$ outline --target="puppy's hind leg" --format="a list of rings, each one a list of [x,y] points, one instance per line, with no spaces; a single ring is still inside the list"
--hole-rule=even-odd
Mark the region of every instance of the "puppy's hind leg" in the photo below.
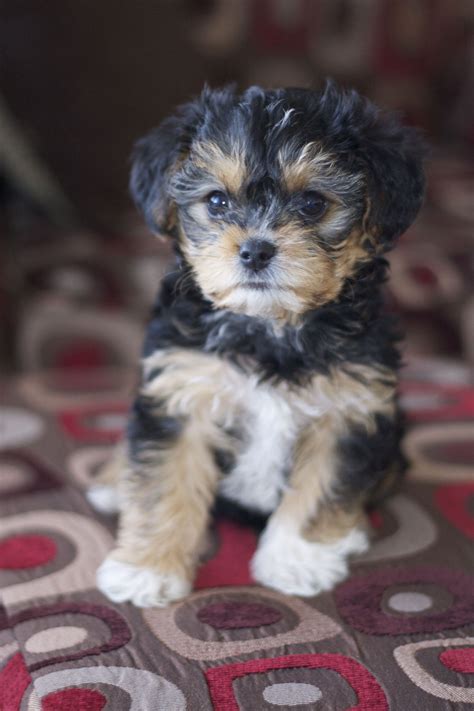
[[[105,461],[95,478],[94,482],[86,492],[86,496],[90,504],[98,511],[105,514],[114,514],[119,512],[120,508],[120,483],[124,478],[127,470],[130,466],[126,452],[126,442],[120,442],[113,451],[110,458]]]

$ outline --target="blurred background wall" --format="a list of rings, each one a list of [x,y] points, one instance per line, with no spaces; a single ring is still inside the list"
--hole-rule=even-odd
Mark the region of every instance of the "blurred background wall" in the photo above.
[[[98,313],[113,313],[117,333],[111,339],[119,342],[120,318],[128,318],[131,326],[143,319],[168,255],[166,245],[156,245],[136,217],[127,194],[128,158],[133,141],[161,120],[176,105],[199,91],[205,81],[215,86],[223,83],[318,86],[326,75],[356,87],[382,105],[402,111],[406,121],[422,126],[433,146],[427,204],[422,218],[393,257],[392,305],[402,313],[414,350],[467,355],[474,347],[464,323],[473,323],[469,288],[474,272],[472,263],[474,108],[474,2],[470,0],[211,0],[62,1],[3,0],[0,9],[0,217],[3,275],[0,287],[3,361],[24,368],[57,362],[53,345],[65,329],[90,327]],[[98,352],[95,331],[82,341],[82,349],[67,348],[59,360],[64,365],[110,358]],[[133,360],[124,338],[115,359]]]
[[[328,74],[344,83],[356,86],[384,105],[402,109],[409,120],[424,126],[433,137],[457,142],[474,142],[473,76],[467,61],[473,58],[474,4],[471,0],[244,0],[143,0],[116,2],[109,0],[49,0],[41,3],[30,0],[4,0],[0,28],[3,97],[27,137],[56,176],[69,199],[87,222],[102,219],[109,225],[117,221],[117,212],[127,204],[127,159],[133,141],[167,114],[173,106],[199,91],[206,80],[213,85],[235,80],[241,86],[253,83],[268,85],[317,85]]]

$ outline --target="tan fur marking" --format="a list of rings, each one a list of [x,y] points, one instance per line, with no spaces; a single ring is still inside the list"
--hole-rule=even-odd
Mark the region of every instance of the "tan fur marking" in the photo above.
[[[236,225],[229,225],[222,229],[213,228],[217,233],[214,241],[197,246],[187,238],[184,232],[180,232],[180,242],[187,260],[193,268],[195,277],[203,293],[211,297],[217,306],[221,306],[222,299],[239,283],[238,272],[238,255],[240,246],[248,236],[247,232]]]
[[[278,159],[282,173],[283,183],[289,192],[306,190],[319,171],[324,170],[333,172],[335,169],[334,158],[314,142],[310,142],[303,147],[297,159],[290,163],[285,150],[279,152]]]
[[[369,259],[365,246],[366,236],[356,229],[335,249],[330,253],[315,243],[312,229],[303,229],[300,224],[289,223],[272,232],[272,237],[278,248],[274,269],[275,290],[270,299],[269,312],[262,315],[294,324],[305,311],[335,299],[340,293],[346,279],[354,274],[359,265]],[[233,292],[240,287],[242,277],[238,257],[239,249],[243,242],[251,236],[248,231],[236,225],[226,226],[219,231],[214,241],[196,246],[182,231],[180,241],[186,257],[193,268],[196,279],[203,292],[219,307],[240,310],[232,300]]]
[[[370,260],[364,245],[366,236],[356,229],[330,253],[314,243],[314,236],[311,229],[306,231],[299,226],[288,224],[275,232],[275,241],[279,248],[279,256],[288,286],[296,295],[299,303],[299,313],[322,305],[338,297],[344,285],[346,279],[352,276],[360,264]]]
[[[234,194],[238,193],[246,178],[247,173],[243,151],[236,145],[230,154],[225,152],[216,144],[212,142],[206,142],[193,145],[192,156],[197,166],[210,171],[228,191]]]
[[[363,521],[362,507],[364,501],[354,502],[349,511],[331,500],[331,491],[337,472],[337,441],[352,423],[364,424],[368,433],[375,432],[375,414],[393,415],[395,408],[394,391],[396,378],[388,371],[368,366],[349,366],[344,369],[333,370],[330,377],[316,376],[311,386],[301,394],[310,393],[315,389],[333,403],[333,409],[328,409],[323,416],[315,419],[306,427],[297,444],[292,472],[288,489],[270,521],[285,523],[309,535],[312,540],[324,540],[342,538],[354,525],[354,520]]]
[[[279,152],[278,158],[284,185],[288,191],[295,192],[309,189],[319,181],[324,185],[324,178],[329,175],[332,179],[340,177],[341,183],[349,181],[355,186],[362,179],[360,175],[345,173],[338,165],[335,157],[325,151],[318,142],[310,142],[302,148],[296,160],[290,160],[293,150],[291,144]]]
[[[298,442],[296,449],[292,472],[289,483],[289,489],[285,494],[279,507],[273,516],[275,518],[282,518],[301,516],[301,525],[306,525],[309,519],[315,515],[320,503],[329,489],[334,474],[335,454],[335,441],[332,417],[328,414],[307,427]]]
[[[132,476],[126,477],[121,487],[122,513],[117,547],[113,554],[115,559],[131,564],[156,570],[163,574],[173,574],[191,580],[205,537],[209,516],[219,477],[219,473],[212,454],[212,448],[223,444],[224,436],[216,424],[226,413],[225,392],[220,392],[222,384],[221,370],[224,365],[218,358],[195,352],[183,350],[172,352],[157,352],[144,361],[145,371],[158,365],[164,371],[141,389],[143,394],[161,401],[164,414],[182,418],[183,430],[175,443],[163,451],[151,450],[143,455],[143,464],[138,466]]]
[[[202,274],[201,278],[204,279],[204,275],[202,271],[210,260],[213,264],[215,269],[221,259],[223,265],[230,259],[234,260],[238,255],[239,249],[241,245],[249,236],[248,231],[235,224],[225,225],[212,225],[212,230],[216,238],[212,243],[207,243],[196,246],[192,241],[188,239],[185,233],[181,232],[182,241],[186,256],[190,259],[192,266],[197,267]],[[210,225],[213,224],[206,218]]]
[[[359,364],[347,364],[336,368],[332,368],[329,376],[320,375],[314,376],[311,383],[301,389],[300,396],[301,401],[305,400],[309,403],[317,399],[327,404],[327,409],[331,415],[334,425],[341,421],[343,427],[346,423],[358,423],[366,425],[369,433],[374,431],[375,422],[374,418],[377,413],[392,417],[395,406],[394,395],[396,379],[392,371],[381,367],[376,367]]]
[[[335,298],[339,292],[342,285],[339,279],[335,279],[336,265],[329,255],[320,247],[315,244],[312,232],[290,224],[278,230],[276,234],[276,242],[279,246],[279,255],[282,265],[282,270],[287,276],[288,286],[295,294],[299,303],[300,313]]]
[[[229,363],[215,355],[183,349],[184,350],[157,351],[144,361],[145,373],[156,367],[162,368],[163,372],[143,387],[143,393],[148,396],[156,397],[165,401],[166,414],[175,417],[190,417],[224,426],[229,416],[235,417],[235,389],[241,386],[242,375]],[[223,445],[222,436],[216,427],[208,432],[208,438],[216,446]]]
[[[330,543],[338,540],[355,528],[361,528],[369,530],[369,524],[361,501],[354,501],[348,509],[335,505],[327,505],[320,510],[316,518],[308,523],[304,528],[302,532],[303,536],[306,540],[326,543]]]
[[[331,280],[331,291],[336,291],[336,296],[340,293],[346,280],[353,276],[359,266],[364,263],[368,262],[371,258],[367,251],[366,244],[367,236],[356,227],[348,236],[333,252],[331,256],[334,266],[334,274]]]
[[[157,462],[154,469],[146,472],[142,481],[135,481],[142,476],[138,472],[134,481],[128,480],[123,487],[124,502],[117,546],[113,558],[136,565],[154,569],[163,574],[172,573],[191,580],[207,527],[210,509],[213,501],[219,475],[208,445],[208,431],[195,422],[186,426],[177,443],[167,450],[162,462]]]
[[[252,314],[251,298],[260,299],[262,294],[246,294],[244,299],[235,300],[235,292],[240,288],[243,277],[239,260],[239,248],[252,234],[236,225],[225,225],[219,232],[214,225],[215,239],[211,242],[195,246],[181,230],[180,241],[188,263],[192,266],[196,280],[204,294],[219,308],[229,308],[233,311]],[[274,292],[265,294],[267,306],[261,309],[257,308],[253,314],[269,317],[279,321],[293,323],[304,309],[298,303],[298,299],[289,289],[281,288],[277,287]]]

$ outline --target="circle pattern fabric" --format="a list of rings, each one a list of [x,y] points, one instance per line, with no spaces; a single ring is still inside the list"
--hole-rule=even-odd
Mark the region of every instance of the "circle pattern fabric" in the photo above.
[[[474,621],[474,607],[472,597],[474,586],[474,578],[461,571],[452,570],[447,568],[421,567],[394,569],[382,569],[363,575],[355,575],[336,589],[334,595],[340,614],[353,628],[370,635],[395,635],[437,632],[464,626]],[[449,609],[439,612],[421,614],[417,616],[394,617],[385,613],[382,609],[382,597],[391,586],[403,585],[416,587],[420,583],[431,583],[442,587],[452,595],[453,602]]]
[[[384,502],[371,516],[375,536],[370,550],[351,562],[351,576],[331,592],[303,600],[254,585],[249,567],[258,543],[259,531],[230,520],[218,519],[191,595],[165,608],[140,609],[110,602],[95,588],[96,569],[114,544],[115,520],[92,511],[83,495],[122,432],[132,374],[123,379],[118,369],[109,376],[103,369],[72,375],[58,371],[20,378],[17,393],[2,411],[8,415],[8,446],[0,452],[0,708],[12,711],[130,711],[195,711],[274,711],[279,708],[300,710],[369,711],[444,711],[446,706],[474,707],[472,683],[474,672],[474,621],[472,561],[473,472],[471,439],[472,425],[465,419],[472,402],[464,371],[459,367],[440,389],[433,369],[419,364],[406,391],[413,425],[407,440],[413,465],[402,491]]]

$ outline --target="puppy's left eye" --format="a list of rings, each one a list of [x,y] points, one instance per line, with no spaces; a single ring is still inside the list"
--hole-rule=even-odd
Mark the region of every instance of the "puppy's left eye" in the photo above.
[[[306,216],[316,218],[322,216],[326,209],[327,205],[327,201],[324,196],[316,191],[304,191],[301,196],[301,201],[299,207],[299,211]]]
[[[227,195],[222,191],[212,191],[207,197],[207,204],[209,213],[213,216],[217,216],[223,213],[229,206],[229,199]]]

